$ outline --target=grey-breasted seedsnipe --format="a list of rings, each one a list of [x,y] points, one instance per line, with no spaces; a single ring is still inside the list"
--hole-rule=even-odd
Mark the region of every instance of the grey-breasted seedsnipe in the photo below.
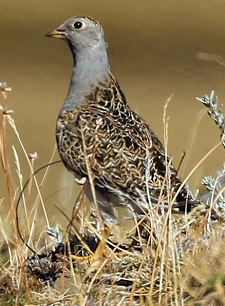
[[[74,62],[70,84],[67,96],[57,118],[56,136],[59,153],[65,166],[75,177],[77,182],[84,183],[85,192],[91,203],[96,196],[100,217],[107,224],[116,223],[116,218],[112,207],[124,205],[131,208],[136,214],[141,214],[149,210],[154,204],[159,203],[167,208],[169,200],[175,197],[173,208],[189,211],[195,203],[186,185],[181,187],[182,181],[172,164],[169,157],[165,155],[164,147],[147,123],[130,108],[122,91],[117,81],[111,72],[107,54],[107,45],[104,38],[103,29],[97,21],[89,17],[72,17],[66,21],[57,29],[47,34],[47,36],[64,39],[68,44],[72,53]],[[90,180],[92,180],[95,189],[91,188]]]

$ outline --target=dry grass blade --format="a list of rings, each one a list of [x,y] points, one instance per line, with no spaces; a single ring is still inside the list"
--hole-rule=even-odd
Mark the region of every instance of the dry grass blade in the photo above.
[[[0,126],[0,156],[2,167],[5,177],[6,187],[7,187],[9,203],[11,211],[11,218],[13,226],[14,237],[13,238],[13,244],[17,250],[18,245],[18,238],[16,224],[16,214],[14,204],[14,197],[12,188],[12,184],[9,165],[7,145],[6,119],[12,112],[7,109],[8,105],[7,104],[7,92],[11,91],[11,89],[5,82],[1,82],[0,85],[0,90],[2,94],[3,100],[2,98],[1,110],[0,117],[1,115]]]
[[[159,214],[158,209],[164,199],[159,196],[158,205],[152,206],[150,210],[138,219],[135,214],[130,226],[120,233],[120,239],[108,240],[107,245],[108,252],[102,260],[94,265],[88,261],[79,262],[71,260],[70,254],[75,253],[82,257],[95,251],[101,238],[101,234],[96,228],[96,222],[97,210],[94,218],[90,215],[84,216],[80,208],[83,204],[84,198],[84,191],[80,194],[70,218],[64,213],[63,209],[59,209],[59,213],[68,221],[68,226],[63,236],[57,226],[50,226],[45,208],[45,204],[42,200],[43,209],[41,213],[46,214],[46,223],[48,232],[58,239],[53,250],[45,243],[41,246],[47,250],[43,253],[37,252],[35,256],[28,257],[26,248],[21,242],[17,241],[17,248],[20,253],[16,258],[13,253],[4,220],[0,218],[0,232],[5,241],[7,247],[0,250],[1,263],[0,270],[0,304],[23,305],[115,305],[198,305],[225,305],[224,249],[224,219],[221,212],[221,218],[213,218],[213,212],[220,204],[220,212],[224,211],[224,188],[222,182],[224,175],[224,168],[214,180],[205,178],[204,183],[212,195],[208,204],[197,208],[185,215],[173,215],[171,209],[175,199],[168,195],[169,202],[166,208]],[[26,229],[28,233],[28,242],[32,243],[35,238],[35,219],[37,198],[31,198],[33,184],[37,190],[38,198],[41,198],[46,172],[39,185],[34,170],[35,155],[29,156],[26,152],[10,113],[7,112],[5,96],[4,95],[1,117],[6,122],[1,122],[1,157],[10,199],[10,193],[13,205],[16,191],[10,181],[9,160],[5,144],[7,133],[5,126],[9,122],[27,158],[31,179],[26,192],[23,190],[21,195],[25,217]],[[18,147],[13,143],[13,153],[19,180],[19,189],[22,190],[23,178]],[[168,120],[166,113],[169,99],[166,104],[164,113],[165,139],[166,148],[169,137],[168,132]],[[184,184],[197,168],[215,149],[219,143],[196,165],[185,180]],[[169,185],[168,178],[170,173],[166,173],[165,186]],[[41,233],[37,240],[40,246],[43,241]],[[5,252],[9,261],[2,259]],[[91,160],[87,159],[87,167],[91,165]],[[3,90],[3,84],[0,83],[0,89]],[[15,227],[14,232],[18,234]]]

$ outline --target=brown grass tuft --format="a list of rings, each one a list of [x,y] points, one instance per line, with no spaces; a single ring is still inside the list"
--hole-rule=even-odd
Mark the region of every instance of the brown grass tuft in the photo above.
[[[7,203],[9,209],[7,214],[0,217],[0,305],[140,305],[225,305],[225,285],[224,222],[213,210],[215,196],[208,205],[201,205],[187,215],[171,215],[172,198],[167,210],[159,212],[157,205],[140,220],[131,221],[127,220],[123,231],[119,227],[119,234],[114,235],[108,243],[104,258],[100,261],[73,261],[69,254],[74,253],[82,258],[93,253],[102,237],[96,229],[96,219],[88,213],[83,214],[83,192],[78,199],[70,218],[62,210],[57,212],[67,220],[68,227],[63,231],[59,231],[57,226],[51,227],[41,189],[44,184],[47,169],[39,183],[34,171],[36,154],[27,154],[12,115],[7,106],[7,85],[0,83],[0,89],[3,95],[2,99],[0,127],[1,147],[0,156],[7,193],[7,199],[1,199],[0,208]],[[24,189],[23,170],[20,163],[22,153],[25,158],[30,170],[28,186]],[[13,145],[12,154],[14,161],[10,159],[9,148],[13,144],[8,144],[7,134],[10,127],[18,140]],[[18,175],[17,186],[12,180],[11,171],[14,166]],[[166,105],[164,119],[166,129],[165,136],[165,144],[168,140],[168,121],[166,117]],[[37,223],[39,214],[44,215],[45,225]],[[20,192],[21,196],[17,216],[16,203]],[[19,239],[17,221],[19,226],[19,232],[24,242]],[[24,243],[34,250],[33,255]],[[45,229],[54,241],[50,241]],[[219,196],[221,201],[221,194],[217,189]],[[143,231],[139,230],[142,223]]]

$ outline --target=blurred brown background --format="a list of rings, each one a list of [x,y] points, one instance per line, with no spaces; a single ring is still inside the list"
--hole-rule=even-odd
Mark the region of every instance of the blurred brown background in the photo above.
[[[95,18],[103,25],[107,42],[109,43],[109,55],[112,70],[125,93],[130,104],[152,127],[163,142],[163,111],[166,100],[173,94],[168,110],[169,119],[169,139],[168,150],[174,160],[174,164],[178,165],[184,150],[186,154],[180,173],[184,178],[203,156],[219,142],[219,131],[207,114],[205,108],[194,97],[200,97],[214,89],[220,100],[225,102],[225,67],[213,61],[202,60],[196,55],[200,52],[225,58],[225,2],[221,0],[188,1],[170,0],[165,1],[133,0],[118,0],[110,1],[96,0],[88,1],[36,0],[8,1],[0,0],[0,81],[6,81],[14,89],[9,95],[9,108],[14,110],[14,117],[24,145],[28,153],[38,152],[39,157],[35,164],[35,169],[49,162],[55,143],[55,121],[60,107],[65,97],[70,79],[72,60],[68,47],[61,41],[46,38],[45,34],[58,26],[73,15],[89,15]],[[61,165],[51,167],[42,190],[45,203],[54,218],[53,223],[60,222],[61,217],[55,208],[55,204],[63,209],[70,209],[74,199],[74,192],[80,188],[74,184],[72,176],[66,172]],[[193,191],[200,186],[200,181],[203,176],[213,174],[222,167],[224,160],[224,152],[221,146],[210,156],[194,174],[189,182]],[[11,146],[15,145],[19,153],[24,181],[29,173],[27,164],[15,136],[8,126],[8,149],[10,153],[11,169],[14,187],[19,186]],[[5,197],[0,209],[8,205],[3,173],[0,168],[0,197]],[[56,153],[54,160],[59,159]]]

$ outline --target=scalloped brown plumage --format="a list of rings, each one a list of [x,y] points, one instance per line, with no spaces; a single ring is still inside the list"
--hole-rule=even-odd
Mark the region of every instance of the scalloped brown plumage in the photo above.
[[[65,166],[75,177],[79,181],[84,183],[86,195],[93,203],[93,198],[89,180],[87,161],[90,168],[100,213],[103,220],[106,224],[117,222],[113,211],[113,207],[122,205],[131,207],[138,214],[148,211],[152,206],[160,201],[165,207],[175,194],[180,189],[173,206],[185,211],[189,211],[195,203],[194,199],[190,193],[186,184],[181,188],[182,181],[165,152],[162,144],[147,123],[131,110],[118,83],[110,71],[103,31],[98,22],[89,17],[71,17],[56,30],[48,34],[47,36],[66,39],[72,52],[74,63],[70,85],[67,97],[57,119],[56,138],[60,155]]]

